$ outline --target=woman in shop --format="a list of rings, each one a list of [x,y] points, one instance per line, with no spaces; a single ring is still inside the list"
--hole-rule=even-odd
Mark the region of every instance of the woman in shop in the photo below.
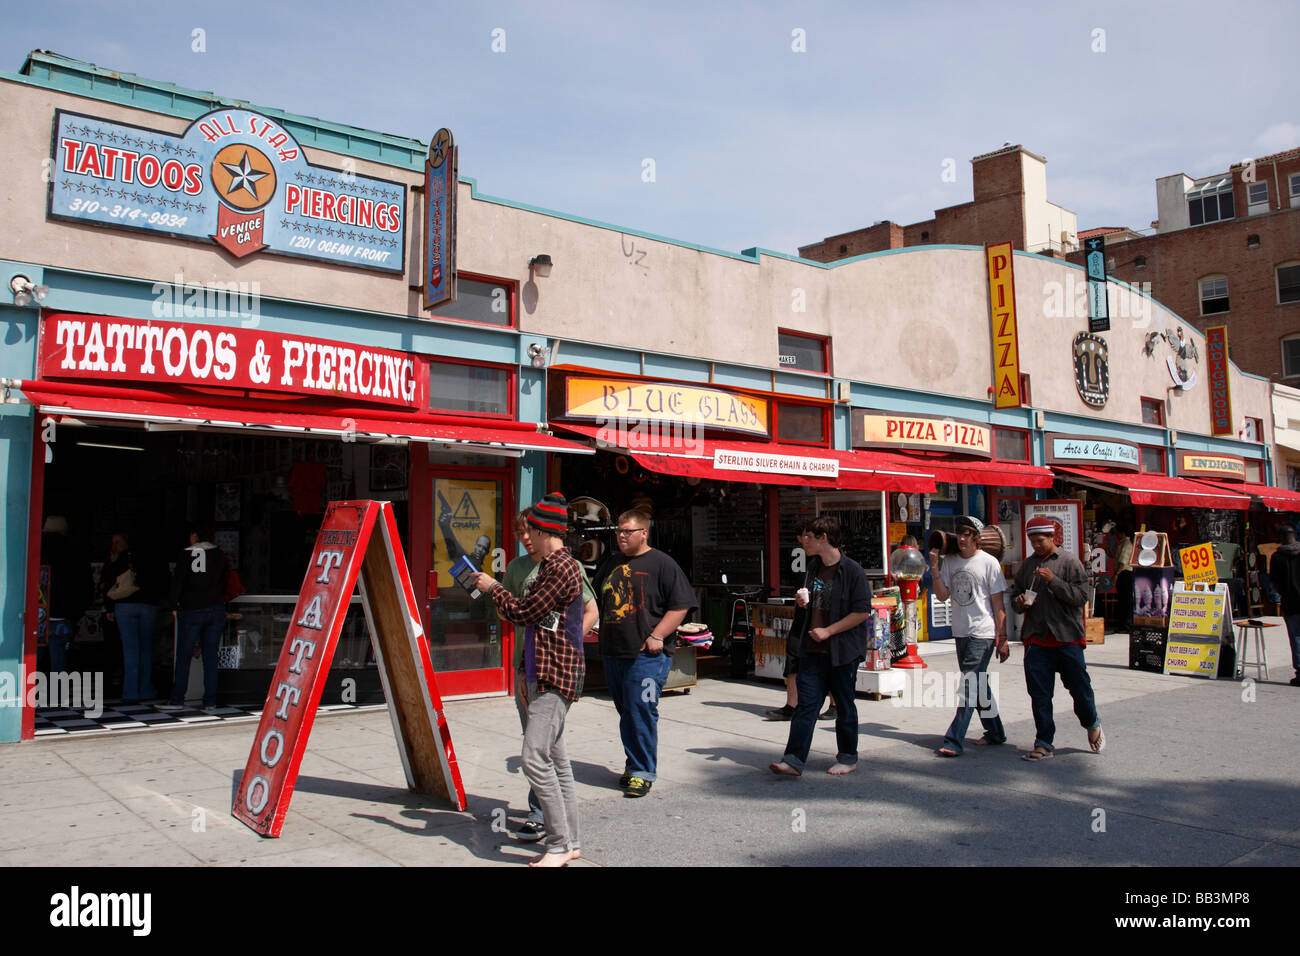
[[[114,534],[110,561],[105,567],[103,581],[108,585],[105,596],[105,615],[114,622],[120,634],[123,668],[121,697],[124,704],[133,704],[158,696],[152,680],[152,647],[158,607],[165,599],[168,585],[166,565],[149,555],[148,549],[131,549],[127,534]]]

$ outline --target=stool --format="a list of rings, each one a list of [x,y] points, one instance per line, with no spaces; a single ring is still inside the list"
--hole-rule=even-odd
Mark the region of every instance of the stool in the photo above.
[[[1257,670],[1257,679],[1268,679],[1266,650],[1263,638],[1263,632],[1266,625],[1259,621],[1249,620],[1236,623],[1237,633],[1234,649],[1236,654],[1235,678],[1244,677],[1244,671],[1247,666],[1255,666]],[[1245,654],[1251,631],[1254,635],[1256,656],[1256,661],[1247,661]]]

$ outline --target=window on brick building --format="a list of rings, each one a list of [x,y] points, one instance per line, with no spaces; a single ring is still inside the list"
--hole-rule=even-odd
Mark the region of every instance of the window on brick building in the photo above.
[[[1268,207],[1268,182],[1247,183],[1248,214],[1255,214],[1266,211]]]
[[[1278,267],[1276,271],[1277,280],[1278,304],[1300,302],[1300,263],[1290,263]]]
[[[1199,281],[1201,309],[1201,315],[1210,315],[1229,311],[1228,282],[1226,276],[1212,276]]]
[[[1300,206],[1300,173],[1290,175],[1289,181],[1290,205],[1294,207]]]
[[[1195,187],[1187,193],[1190,225],[1195,226],[1231,219],[1235,217],[1231,178],[1214,179]]]
[[[1141,410],[1143,423],[1160,426],[1164,426],[1164,404],[1162,400],[1146,398],[1141,398]]]
[[[1282,340],[1283,366],[1283,377],[1288,378],[1300,377],[1300,336],[1291,336]]]

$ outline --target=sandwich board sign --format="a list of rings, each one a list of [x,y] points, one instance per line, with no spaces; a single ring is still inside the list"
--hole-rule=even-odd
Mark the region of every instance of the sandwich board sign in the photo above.
[[[409,789],[444,797],[460,811],[466,808],[463,786],[406,563],[401,548],[391,502],[363,500],[330,502],[321,526],[262,713],[261,721],[232,805],[232,815],[264,837],[279,837],[353,589],[360,585],[364,612]]]
[[[1216,679],[1221,644],[1231,640],[1232,614],[1227,585],[1177,581],[1174,586],[1170,608],[1164,673]]]

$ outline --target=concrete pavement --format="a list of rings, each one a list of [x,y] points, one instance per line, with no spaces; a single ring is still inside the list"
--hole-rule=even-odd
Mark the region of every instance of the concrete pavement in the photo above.
[[[836,751],[833,724],[820,722],[805,777],[780,779],[765,768],[782,753],[789,724],[763,721],[761,712],[782,702],[782,690],[772,683],[705,680],[689,694],[668,693],[661,704],[660,779],[645,799],[625,799],[615,785],[623,760],[613,705],[603,696],[586,697],[570,711],[567,736],[579,786],[584,866],[706,865],[1300,865],[1300,689],[1286,685],[1292,674],[1285,630],[1269,619],[1270,682],[1206,681],[1128,670],[1125,634],[1088,649],[1087,660],[1109,745],[1102,755],[1091,754],[1062,687],[1056,686],[1057,754],[1039,765],[1018,759],[1034,738],[1018,644],[1007,665],[993,665],[1008,746],[968,749],[959,760],[934,755],[953,713],[940,674],[957,669],[951,643],[922,646],[930,666],[905,705],[858,698],[861,733],[859,771],[843,778],[824,774]],[[448,702],[448,718],[469,801],[464,814],[407,791],[388,716],[384,708],[317,718],[281,839],[264,840],[229,816],[231,797],[253,741],[255,722],[45,740],[0,746],[0,865],[148,866],[357,865],[518,866],[536,851],[501,830],[506,816],[517,820],[528,788],[519,770],[519,728],[512,700],[499,698]]]

